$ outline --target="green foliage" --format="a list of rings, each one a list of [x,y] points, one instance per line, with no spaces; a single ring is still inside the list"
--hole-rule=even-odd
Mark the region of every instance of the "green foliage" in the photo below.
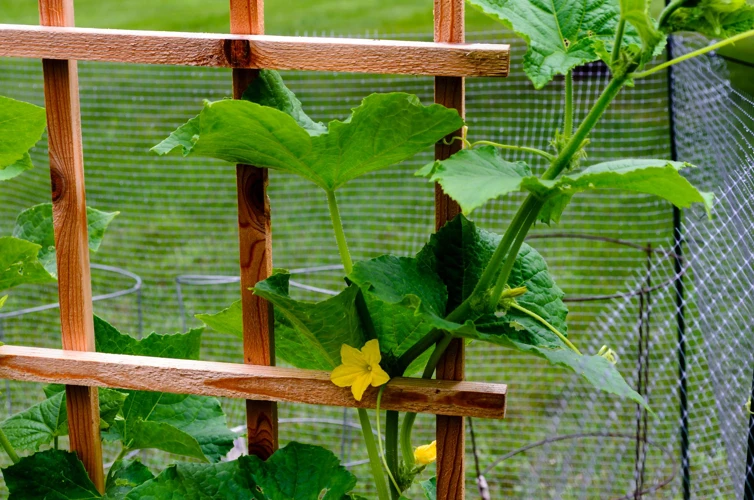
[[[124,392],[128,395],[123,406],[121,418],[115,419],[113,424],[102,436],[107,440],[120,440],[126,450],[154,448],[176,454],[214,462],[220,460],[232,447],[236,435],[227,429],[225,417],[217,398],[130,390]],[[194,329],[184,334],[164,335],[152,334],[141,340],[120,333],[111,325],[95,316],[95,337],[98,352],[186,359],[198,359],[201,336],[201,329]]]
[[[56,276],[57,272],[55,253],[54,229],[51,203],[44,203],[32,207],[22,212],[18,215],[13,233],[14,237],[32,242],[41,246],[37,258],[51,275]],[[90,251],[96,252],[99,248],[104,237],[105,232],[109,225],[120,212],[114,212],[110,213],[87,207],[88,243]]]
[[[41,247],[40,245],[14,237],[0,237],[0,291],[24,284],[42,284],[56,281],[54,277],[47,271],[37,257]]]
[[[341,363],[340,349],[344,343],[359,349],[368,340],[364,334],[356,307],[357,288],[349,287],[338,295],[316,304],[292,299],[288,294],[289,275],[285,273],[278,273],[254,286],[254,293],[274,304],[277,327],[275,340],[277,353],[283,359],[300,368],[331,370]]]
[[[531,174],[529,167],[523,162],[509,162],[503,159],[501,151],[491,145],[478,148],[463,150],[446,160],[432,163],[419,170],[416,175],[427,177],[433,182],[439,182],[445,191],[459,203],[465,213],[469,213],[489,201],[512,192],[529,191],[546,202],[540,213],[540,219],[544,222],[559,222],[562,213],[575,193],[593,189],[616,189],[654,195],[664,199],[681,208],[686,208],[695,203],[701,203],[710,211],[713,198],[713,194],[700,191],[679,174],[680,170],[693,166],[687,163],[662,160],[619,160],[592,165],[579,172],[566,174],[554,180],[545,180]]]
[[[16,450],[39,450],[40,446],[49,444],[56,438],[68,434],[68,426],[66,402],[66,396],[63,385],[56,385],[45,388],[47,397],[44,401],[8,418],[0,426]],[[109,428],[122,408],[127,394],[118,391],[107,389],[99,389],[100,413],[100,426],[103,430]]]
[[[0,170],[0,181],[5,181],[11,179],[32,168],[33,166],[30,155],[28,153],[24,153],[21,159],[20,159]]]
[[[575,67],[607,57],[612,52],[616,27],[620,18],[620,8],[617,2],[600,0],[554,0],[550,2],[542,2],[534,0],[469,0],[471,4],[493,17],[512,29],[527,42],[529,48],[524,57],[524,70],[537,89],[541,88],[558,75],[565,75]],[[641,42],[634,30],[628,29],[625,36],[629,42],[640,46]]]
[[[6,180],[32,167],[28,151],[39,141],[45,128],[46,122],[46,117],[44,109],[31,104],[0,96],[0,136],[2,140],[0,144],[0,172],[9,167],[12,168],[11,172],[0,174],[0,180]],[[10,174],[15,171],[15,175]]]
[[[323,448],[292,442],[272,455],[266,462],[252,456],[244,456],[235,461],[216,464],[181,464],[169,467],[153,480],[144,483],[129,494],[128,499],[157,500],[168,498],[181,498],[187,500],[231,500],[252,498],[258,500],[342,500],[355,486],[356,478],[339,464],[337,457]]]
[[[62,500],[82,500],[103,498],[89,478],[82,464],[75,453],[56,450],[46,450],[21,459],[19,463],[3,469],[3,476],[10,493],[9,500],[37,500],[41,499]]]
[[[728,38],[754,29],[754,5],[749,4],[746,0],[687,0],[673,2],[672,6],[678,6],[677,10],[672,10],[672,14],[661,19],[660,29],[668,33],[685,31],[696,32],[714,38]]]
[[[422,482],[421,483],[422,488],[425,494],[426,500],[436,500],[437,495],[436,488],[437,488],[436,481],[436,476]]]
[[[333,191],[352,179],[408,159],[462,126],[463,122],[456,112],[437,105],[423,106],[415,96],[402,93],[374,94],[366,98],[347,120],[330,122],[326,133],[318,128],[304,128],[298,123],[304,115],[297,100],[293,106],[290,100],[275,100],[286,112],[248,101],[222,101],[207,103],[199,116],[180,128],[152,150],[159,154],[165,154],[180,147],[184,154],[222,159],[229,162],[249,164],[291,172],[308,179],[327,191]],[[260,92],[251,96],[263,98],[263,102],[271,102],[267,95]]]
[[[107,477],[105,499],[123,499],[136,487],[155,478],[148,467],[147,467],[137,460],[124,460],[122,461],[117,461],[112,467]]]

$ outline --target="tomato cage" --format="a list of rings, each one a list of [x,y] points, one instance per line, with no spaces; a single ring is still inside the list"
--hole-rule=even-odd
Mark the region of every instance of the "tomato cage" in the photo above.
[[[506,421],[474,420],[468,427],[467,480],[469,498],[731,498],[743,495],[751,414],[746,405],[752,390],[754,342],[747,320],[753,314],[750,297],[754,284],[752,228],[754,103],[730,86],[726,61],[714,54],[687,62],[639,81],[616,101],[593,136],[587,163],[629,156],[681,158],[699,166],[689,174],[699,186],[718,196],[712,220],[694,209],[680,214],[665,202],[639,195],[582,195],[575,199],[563,224],[535,227],[529,242],[543,254],[570,302],[570,336],[590,354],[607,345],[618,353],[620,373],[647,398],[656,415],[643,414],[632,404],[594,392],[572,375],[502,348],[470,344],[467,379],[506,382],[511,390]],[[122,265],[142,277],[141,309],[128,300],[95,302],[94,310],[135,334],[142,314],[144,331],[169,332],[201,325],[193,314],[217,311],[238,299],[235,172],[218,161],[153,157],[148,149],[198,111],[202,100],[229,97],[229,70],[81,62],[79,67],[89,203],[101,209],[121,211],[94,262],[104,265]],[[345,227],[355,259],[371,258],[384,253],[414,254],[433,227],[433,187],[411,174],[431,159],[430,154],[358,180],[339,191]],[[466,33],[468,42],[511,42],[511,70],[509,79],[470,79],[465,83],[470,137],[517,142],[544,149],[562,117],[562,79],[536,92],[520,70],[526,46],[508,33]],[[294,176],[272,170],[270,188],[275,266],[294,270],[292,294],[317,301],[342,283],[324,197]],[[398,90],[416,93],[426,104],[432,101],[432,80],[423,77],[284,72],[283,76],[315,120],[342,118],[370,92]],[[280,442],[295,440],[330,446],[357,475],[368,476],[353,414],[344,409],[280,404]],[[0,59],[0,94],[42,104],[41,66],[38,61]],[[11,224],[18,210],[49,199],[49,173],[40,167],[17,179],[14,193],[1,193],[2,224]],[[595,63],[574,75],[577,111],[583,113],[608,81],[607,69]],[[240,361],[239,340],[207,329],[202,351],[206,360]],[[513,196],[470,215],[479,225],[500,233],[520,200]],[[24,383],[10,382],[14,404],[32,405],[44,396]],[[27,315],[46,333],[60,328],[56,316],[37,312]],[[243,401],[223,401],[232,425],[244,422]],[[675,37],[671,48],[676,56],[700,46],[700,39]],[[417,439],[432,440],[431,420],[417,419]],[[20,338],[21,327],[5,324],[6,339]],[[38,166],[48,162],[43,146],[32,152]],[[509,157],[541,166],[537,159],[513,152]],[[31,293],[23,299],[30,308],[44,302]],[[25,345],[45,345],[46,339],[27,337]],[[164,462],[165,456],[150,452],[142,459]]]

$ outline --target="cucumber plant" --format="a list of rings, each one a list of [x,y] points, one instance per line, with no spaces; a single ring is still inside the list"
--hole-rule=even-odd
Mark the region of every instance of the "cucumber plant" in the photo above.
[[[358,410],[375,491],[380,500],[402,498],[435,458],[436,444],[412,445],[415,414],[386,411],[384,441],[378,407],[390,378],[416,373],[430,379],[443,353],[453,338],[488,342],[535,356],[574,373],[596,389],[631,400],[649,409],[645,400],[625,382],[616,366],[616,354],[606,346],[597,353],[584,353],[568,337],[564,294],[550,275],[544,258],[524,241],[534,223],[558,224],[573,196],[582,191],[619,189],[658,196],[683,209],[699,202],[710,212],[714,196],[696,188],[680,174],[691,164],[660,159],[624,159],[583,167],[592,132],[613,100],[627,85],[667,67],[754,34],[754,7],[741,0],[675,0],[655,20],[650,17],[646,0],[557,0],[549,4],[528,0],[469,0],[472,4],[524,38],[528,44],[523,69],[537,89],[559,76],[565,77],[564,122],[552,132],[552,150],[471,140],[458,113],[438,105],[423,106],[416,96],[403,93],[370,94],[346,120],[324,124],[311,119],[277,72],[263,70],[241,99],[207,102],[201,112],[152,149],[156,153],[206,157],[285,171],[304,177],[323,190],[330,212],[336,248],[343,264],[345,283],[336,296],[316,303],[297,300],[289,295],[289,273],[280,270],[254,287],[254,293],[274,304],[276,354],[296,367],[332,371],[332,381],[360,399],[370,386],[377,390],[377,440],[367,410]],[[0,424],[0,441],[16,463],[2,471],[13,498],[163,498],[352,499],[356,480],[327,449],[292,442],[264,463],[253,456],[222,462],[236,436],[227,430],[220,403],[213,398],[115,390],[100,391],[102,438],[120,443],[121,452],[109,472],[104,495],[95,489],[75,455],[58,449],[58,438],[67,433],[64,394],[59,386],[48,386],[44,402]],[[415,174],[441,186],[464,212],[428,238],[426,245],[413,257],[387,255],[353,263],[335,192],[349,181],[408,159],[461,129],[463,148],[450,158],[426,165]],[[95,317],[96,349],[106,352],[198,359],[201,330],[134,339]],[[50,247],[51,221],[42,231],[34,221],[51,211],[37,206],[19,219],[16,236],[34,235],[22,267],[32,283],[48,280],[54,253]],[[573,69],[600,60],[611,70],[611,80],[580,123],[574,122]],[[482,230],[469,217],[476,208],[515,191],[527,194],[502,236]],[[660,65],[648,64],[663,51],[668,33],[691,30],[722,41]],[[26,136],[14,130],[15,149],[0,147],[0,164],[12,165],[0,171],[0,177],[22,172],[29,165],[27,151],[39,137],[43,121]],[[195,460],[169,467],[157,475],[131,457],[135,450],[154,448]],[[196,316],[214,330],[236,336],[242,331],[240,301],[219,312]],[[540,173],[527,162],[505,160],[510,149],[542,158],[546,166]],[[436,481],[433,477],[421,482],[427,498],[434,498]],[[16,449],[33,453],[20,459]],[[0,238],[0,259],[7,253]]]

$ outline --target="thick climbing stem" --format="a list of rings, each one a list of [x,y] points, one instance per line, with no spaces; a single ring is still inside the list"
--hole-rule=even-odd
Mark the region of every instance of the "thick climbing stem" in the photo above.
[[[543,203],[539,199],[532,203],[526,218],[522,224],[516,237],[508,252],[507,256],[498,276],[497,281],[489,300],[488,309],[494,310],[501,298],[507,284],[509,277],[518,255],[520,249],[531,227],[536,221]]]
[[[750,30],[719,42],[683,55],[678,57],[645,71],[637,73],[634,73],[630,76],[634,79],[638,79],[643,78],[664,70],[669,67],[679,63],[719,49],[735,42],[754,36],[754,30]]]
[[[660,16],[657,23],[661,30],[675,11],[683,6],[689,0],[675,0],[666,5]]]
[[[383,472],[379,453],[375,442],[370,420],[366,409],[359,408],[358,413],[363,435],[369,458],[372,473],[379,500],[390,500],[390,496]],[[377,416],[379,423],[379,413]]]
[[[340,255],[345,271],[346,275],[351,274],[353,267],[353,265],[348,247],[336,198],[334,191],[326,190],[327,198],[330,215],[335,236]]]
[[[573,132],[574,116],[574,107],[573,84],[573,76],[572,71],[568,71],[565,77],[565,100],[564,123],[564,137],[569,138]],[[554,156],[550,154],[550,161],[554,160]]]
[[[14,463],[19,463],[20,459],[14,448],[7,437],[7,436],[1,428],[0,431],[0,445],[5,451],[9,457]]]
[[[563,334],[552,325],[543,318],[535,313],[515,303],[510,303],[510,307],[519,311],[527,315],[540,322],[557,336],[570,348],[577,354],[582,355],[582,354],[570,340]]]

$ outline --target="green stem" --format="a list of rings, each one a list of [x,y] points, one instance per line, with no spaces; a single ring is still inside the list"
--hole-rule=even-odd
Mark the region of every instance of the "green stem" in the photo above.
[[[629,75],[634,79],[638,79],[646,77],[679,63],[699,56],[718,49],[741,40],[754,36],[754,29],[740,34],[719,42],[686,54],[671,60],[645,71]]]
[[[535,201],[531,203],[531,208],[526,218],[522,224],[516,237],[508,252],[506,259],[500,272],[498,275],[495,287],[490,297],[488,306],[490,310],[494,310],[501,298],[507,284],[509,277],[518,255],[520,249],[531,227],[537,219],[540,210],[544,203],[534,197]]]
[[[53,446],[55,450],[58,450],[59,448],[59,436],[55,436],[53,442]]]
[[[447,316],[447,320],[455,322],[461,322],[468,318],[472,311],[472,304],[479,302],[481,297],[485,295],[495,279],[507,253],[516,236],[521,225],[528,215],[531,203],[534,198],[530,195],[521,206],[508,227],[501,241],[484,270],[479,280],[471,294],[454,310]]]
[[[441,340],[437,344],[425,367],[422,378],[427,379],[431,379],[434,373],[436,367],[453,338],[451,334],[445,333]]]
[[[346,275],[351,274],[353,267],[353,265],[348,247],[336,198],[334,191],[326,190],[327,198],[330,215],[335,236],[342,263],[343,263]]]
[[[14,448],[8,439],[4,431],[0,428],[0,444],[10,458],[14,464],[19,462],[20,458],[16,452]]]
[[[579,149],[584,141],[607,109],[612,101],[618,94],[629,77],[626,75],[620,75],[613,78],[564,148],[559,153],[546,172],[542,176],[542,180],[551,180],[557,177],[570,163],[573,157]]]
[[[683,6],[689,0],[674,0],[666,6],[659,17],[657,26],[661,29],[663,28],[669,19],[675,12],[677,10]]]
[[[538,321],[559,337],[565,344],[575,352],[580,355],[583,355],[568,338],[560,332],[552,325],[543,318],[535,313],[521,306],[514,302],[510,303],[510,307],[515,309],[529,316]]]
[[[433,329],[405,352],[399,359],[397,364],[397,368],[395,376],[402,376],[405,371],[412,362],[431,347],[439,342],[446,333],[441,330]]]
[[[571,71],[568,71],[565,77],[565,106],[564,129],[564,134],[566,138],[569,138],[573,132],[574,114],[573,93],[573,76]],[[550,155],[550,161],[554,160],[554,156]]]
[[[390,496],[383,472],[382,465],[380,459],[380,455],[376,446],[370,420],[366,409],[359,408],[358,413],[364,439],[369,457],[371,470],[377,491],[378,500],[390,500]],[[379,426],[379,413],[377,426]]]
[[[417,413],[406,413],[404,417],[400,432],[400,447],[404,462],[408,469],[412,469],[415,463],[414,450],[411,441],[411,437],[413,426],[417,416]]]
[[[475,147],[479,145],[486,145],[493,146],[500,149],[511,150],[525,152],[530,153],[544,157],[551,161],[555,158],[552,154],[542,150],[536,148],[503,144],[498,143],[486,140],[480,140],[469,144],[468,147],[471,148]]]
[[[611,63],[614,64],[618,62],[620,58],[620,50],[624,36],[626,21],[621,18],[616,29],[616,31],[613,48],[611,59]]]
[[[376,424],[380,459],[391,481],[391,497],[396,500],[400,494],[400,489],[396,481],[386,458],[386,455],[382,445],[382,440],[380,426],[380,412],[381,400],[386,384],[381,386],[378,392],[376,403]],[[387,412],[390,413],[396,413],[395,432],[397,432],[397,412]],[[397,453],[396,455],[396,462],[397,460]]]
[[[391,493],[394,499],[399,498],[401,494],[400,487],[395,479],[398,475],[399,469],[398,447],[399,425],[399,413],[396,411],[386,411],[385,446],[385,453],[387,464],[387,469],[391,479]]]

